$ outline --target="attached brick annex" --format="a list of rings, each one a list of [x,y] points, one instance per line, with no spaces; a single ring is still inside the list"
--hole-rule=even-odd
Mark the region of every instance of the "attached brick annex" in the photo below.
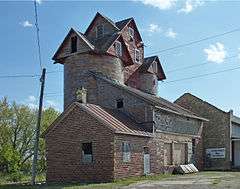
[[[156,95],[158,90],[158,81],[166,79],[166,78],[158,56],[144,57],[144,45],[140,34],[133,18],[115,22],[98,12],[84,34],[72,28],[53,57],[54,62],[64,65],[64,111],[58,118],[43,134],[46,141],[47,175],[47,182],[68,182],[72,181],[91,182],[105,182],[127,177],[171,172],[175,166],[191,162],[201,169],[203,164],[201,152],[202,146],[201,135],[203,124],[207,120],[176,104],[170,102]]]
[[[228,170],[232,168],[240,167],[240,118],[233,115],[233,111],[226,112],[207,102],[189,93],[187,93],[176,99],[175,103],[195,113],[208,119],[209,121],[204,124],[203,132],[202,132],[204,168],[214,170]]]

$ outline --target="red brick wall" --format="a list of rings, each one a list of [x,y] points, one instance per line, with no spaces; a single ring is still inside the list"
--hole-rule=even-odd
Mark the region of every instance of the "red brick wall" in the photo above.
[[[103,125],[97,121],[95,119],[85,112],[77,108],[67,116],[52,130],[46,135],[47,180],[47,182],[68,182],[72,181],[93,182],[103,182],[109,181],[113,179],[113,140],[114,136],[112,132],[108,130],[106,126]],[[93,150],[93,163],[87,164],[82,162],[82,155],[81,146],[82,142],[92,142]]]

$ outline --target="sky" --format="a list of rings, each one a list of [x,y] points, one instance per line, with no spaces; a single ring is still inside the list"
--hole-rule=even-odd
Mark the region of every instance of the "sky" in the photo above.
[[[99,1],[52,1],[38,0],[37,2],[42,62],[48,73],[46,77],[44,101],[44,107],[53,107],[61,111],[63,110],[63,65],[53,64],[52,57],[71,27],[84,33],[97,11],[116,21],[131,17],[134,17],[145,44],[145,56],[158,55],[167,78],[164,82],[159,82],[159,88],[158,95],[173,102],[184,93],[191,93],[225,111],[234,110],[234,114],[240,116],[240,89],[239,84],[240,78],[240,30],[199,42],[177,48],[166,50],[170,48],[220,34],[240,28],[239,22],[240,12],[240,1],[212,1],[190,0],[165,0]],[[37,107],[40,87],[39,77],[24,78],[20,77],[12,78],[1,77],[2,76],[32,74],[38,76],[41,72],[38,57],[38,52],[34,13],[34,5],[32,1],[0,1],[0,51],[1,58],[0,63],[0,98],[7,96],[9,100],[28,105],[32,108]],[[211,73],[222,72],[215,74]]]

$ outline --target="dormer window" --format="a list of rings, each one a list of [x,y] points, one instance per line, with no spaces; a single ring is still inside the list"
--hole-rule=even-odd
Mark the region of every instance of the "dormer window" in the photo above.
[[[73,36],[75,37],[71,37],[71,53],[73,53],[77,51],[77,36]]]
[[[99,24],[96,28],[96,38],[100,38],[104,36],[104,26],[102,23],[100,26]]]
[[[154,61],[152,65],[153,71],[155,73],[157,73],[157,62]]]
[[[134,36],[134,30],[130,27],[128,27],[128,33],[131,39],[132,38],[133,40]]]
[[[121,42],[117,41],[115,43],[115,49],[117,56],[122,56],[122,46]]]
[[[135,62],[138,63],[140,62],[140,51],[137,49],[135,49]]]

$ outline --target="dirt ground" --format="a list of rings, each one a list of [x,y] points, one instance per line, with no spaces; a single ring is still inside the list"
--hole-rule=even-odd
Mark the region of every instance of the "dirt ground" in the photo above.
[[[202,172],[197,174],[181,175],[174,177],[167,178],[160,181],[146,181],[139,183],[133,184],[126,187],[122,187],[125,189],[240,189],[240,172]]]

